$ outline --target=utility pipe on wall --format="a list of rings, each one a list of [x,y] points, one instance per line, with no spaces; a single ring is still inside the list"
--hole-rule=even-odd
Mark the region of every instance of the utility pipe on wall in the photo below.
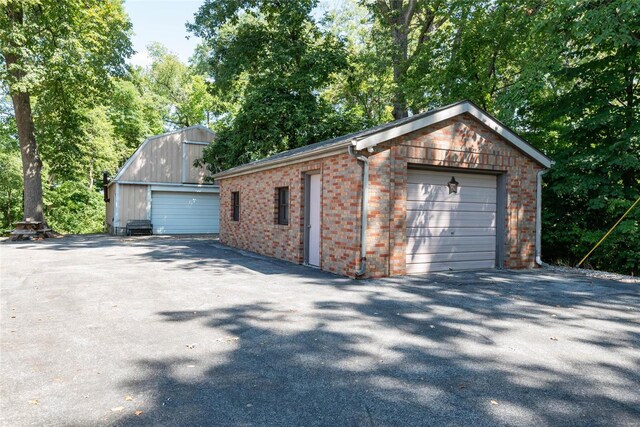
[[[353,145],[349,146],[348,151],[350,155],[363,164],[362,189],[361,212],[360,249],[360,266],[356,273],[356,277],[362,277],[366,272],[366,249],[367,237],[368,215],[368,198],[369,164],[368,158],[361,154],[356,153],[354,149],[355,141],[353,141]]]
[[[545,265],[541,258],[541,239],[542,217],[542,176],[550,170],[548,169],[539,170],[536,176],[536,213],[535,246],[535,261],[537,265],[541,266]]]

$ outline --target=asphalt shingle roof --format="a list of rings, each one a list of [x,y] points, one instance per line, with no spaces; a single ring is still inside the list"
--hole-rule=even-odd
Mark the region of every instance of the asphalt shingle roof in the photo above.
[[[428,116],[440,111],[468,101],[460,101],[454,103],[405,118],[400,119],[363,130],[338,137],[289,150],[281,152],[271,156],[228,169],[220,173],[225,175],[233,173],[237,171],[246,170],[268,163],[308,152],[311,153],[322,148],[328,148],[334,145],[337,145],[346,141],[360,138],[402,125]]]

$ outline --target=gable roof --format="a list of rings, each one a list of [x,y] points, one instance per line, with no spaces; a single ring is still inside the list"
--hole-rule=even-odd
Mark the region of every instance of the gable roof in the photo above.
[[[200,129],[205,131],[209,133],[215,137],[215,133],[210,129],[204,126],[200,125],[195,125],[164,133],[152,136],[147,138],[143,142],[136,150],[127,160],[117,173],[115,177],[111,180],[110,184],[118,180],[133,162],[140,154],[148,143],[152,141],[166,136],[184,132],[191,129]]]
[[[275,167],[282,164],[297,162],[330,155],[352,145],[357,150],[363,150],[406,134],[443,121],[462,114],[468,113],[502,137],[516,148],[546,168],[550,168],[553,163],[551,159],[535,148],[503,124],[470,101],[466,100],[412,116],[346,135],[282,152],[269,157],[238,166],[213,175],[214,179],[222,178],[254,172]]]

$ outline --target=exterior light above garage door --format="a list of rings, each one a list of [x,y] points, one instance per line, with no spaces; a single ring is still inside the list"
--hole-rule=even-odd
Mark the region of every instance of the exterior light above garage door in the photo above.
[[[454,176],[453,175],[451,179],[447,184],[447,185],[449,189],[449,194],[456,193],[457,193],[458,189],[458,184],[460,183],[456,181]]]

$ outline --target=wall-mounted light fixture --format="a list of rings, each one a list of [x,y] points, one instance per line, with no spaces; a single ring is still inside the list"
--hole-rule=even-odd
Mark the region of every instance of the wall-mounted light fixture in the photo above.
[[[447,184],[447,185],[449,189],[449,194],[455,193],[457,194],[459,182],[456,181],[454,176],[453,175],[451,179]]]

